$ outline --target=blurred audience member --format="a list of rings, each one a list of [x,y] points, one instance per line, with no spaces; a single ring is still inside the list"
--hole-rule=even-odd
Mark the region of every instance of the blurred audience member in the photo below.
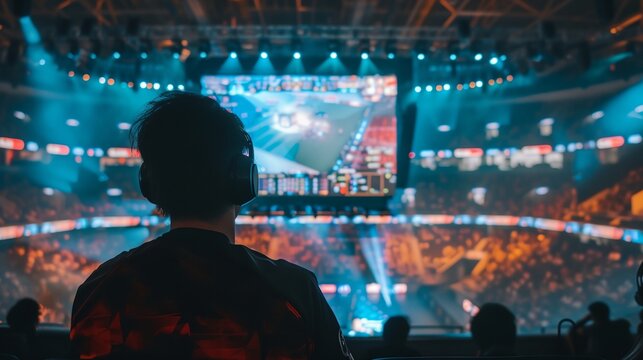
[[[9,333],[4,336],[0,337],[0,353],[5,353],[17,356],[20,360],[26,360],[35,358],[34,351],[35,353],[34,339],[37,326],[39,322],[40,312],[40,306],[38,302],[30,298],[25,298],[20,300],[8,311],[6,319],[9,326]]]
[[[585,317],[578,321],[576,325],[572,330],[572,335],[577,353],[586,354],[591,356],[595,356],[607,359],[620,359],[627,353],[631,346],[633,341],[632,336],[629,330],[630,325],[628,321],[621,319],[610,321],[610,308],[605,302],[593,302],[588,308],[589,312]],[[591,325],[586,324],[591,321]]]
[[[479,349],[478,356],[511,356],[515,355],[516,330],[516,323],[514,314],[505,306],[497,303],[487,303],[482,306],[479,311],[473,318],[471,322],[471,331],[473,339]]]
[[[420,356],[420,354],[414,349],[407,347],[407,340],[410,330],[410,324],[407,318],[403,316],[393,316],[386,321],[383,328],[383,346],[373,349],[369,352],[367,358],[370,359],[390,357],[407,357]]]

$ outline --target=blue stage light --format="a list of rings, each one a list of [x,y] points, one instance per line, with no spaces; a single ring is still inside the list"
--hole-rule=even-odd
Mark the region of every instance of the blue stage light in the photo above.
[[[391,52],[390,51],[387,55],[387,58],[393,60],[391,59],[395,59],[395,53]]]
[[[168,91],[172,91],[174,89],[174,85],[172,84],[168,84],[166,88]]]
[[[456,61],[457,59],[457,55],[455,53],[451,53],[449,57],[451,61]]]
[[[334,52],[331,52],[329,56],[330,56],[331,59],[337,59],[338,55],[337,52],[333,51]]]
[[[445,84],[444,83],[443,88],[445,91],[449,91],[451,88],[450,84],[446,83],[448,84]]]
[[[301,57],[301,53],[298,51],[297,51],[293,53],[293,58],[296,59],[300,59]]]
[[[263,50],[260,54],[260,57],[263,59],[267,59],[268,57],[268,53],[264,51]]]
[[[483,86],[483,82],[479,80],[477,81],[476,82],[476,86],[479,88]]]
[[[422,89],[421,86],[415,86],[414,90],[416,93],[420,93]]]
[[[474,57],[475,60],[478,61],[482,60],[483,56],[481,53],[476,53]]]
[[[40,34],[35,26],[30,16],[19,17],[19,22],[22,28],[25,40],[29,44],[38,44],[41,40]]]
[[[148,53],[144,51],[140,53],[140,58],[145,60],[146,59],[148,58]]]
[[[116,51],[114,51],[112,55],[114,59],[120,59],[121,55],[120,52]]]
[[[233,59],[237,59],[238,55],[237,54],[235,51],[233,51],[229,53],[229,57]]]
[[[201,59],[202,58],[203,59],[207,57],[207,52],[203,51],[201,51],[199,55]]]
[[[431,92],[433,91],[433,87],[431,85],[427,85],[425,88],[425,89],[427,92]]]
[[[420,61],[425,59],[425,55],[424,53],[421,53],[417,54],[417,60],[421,60]]]
[[[361,55],[361,59],[363,60],[367,60],[369,58],[369,54],[365,52],[362,52]]]
[[[489,62],[491,65],[495,65],[497,64],[499,60],[498,58],[494,56],[495,57],[492,57],[489,61]]]

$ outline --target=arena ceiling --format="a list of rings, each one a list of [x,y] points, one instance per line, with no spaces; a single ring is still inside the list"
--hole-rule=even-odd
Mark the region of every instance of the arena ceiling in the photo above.
[[[557,32],[566,37],[581,34],[590,35],[612,27],[643,26],[643,1],[635,0],[96,0],[31,0],[31,13],[37,25],[52,27],[59,18],[70,19],[73,25],[80,25],[85,19],[94,19],[98,27],[110,29],[123,28],[134,19],[138,21],[143,32],[153,29],[158,33],[163,32],[168,34],[186,31],[187,27],[202,27],[202,31],[208,31],[208,26],[223,26],[229,28],[252,28],[255,36],[271,36],[274,29],[297,31],[303,28],[317,27],[321,29],[334,28],[339,32],[346,32],[350,35],[364,36],[370,33],[374,38],[421,39],[430,40],[457,36],[460,23],[466,21],[470,26],[472,35],[481,34],[516,38],[542,32],[541,25],[545,21],[555,24]],[[16,19],[11,10],[13,0],[0,0],[0,20],[9,28],[17,28]],[[249,31],[240,31],[249,36]]]

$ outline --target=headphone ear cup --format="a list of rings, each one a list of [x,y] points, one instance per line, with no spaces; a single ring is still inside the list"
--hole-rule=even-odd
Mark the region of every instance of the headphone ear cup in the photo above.
[[[635,292],[635,297],[634,297],[636,302],[639,306],[643,306],[643,295],[641,289],[638,289],[636,293]]]
[[[257,197],[258,196],[259,180],[258,168],[256,164],[252,163],[251,168],[251,182],[250,186],[251,200]]]
[[[258,171],[256,166],[251,158],[243,155],[238,158],[238,159],[234,166],[232,174],[232,181],[231,188],[233,189],[232,200],[236,205],[243,205],[254,199],[257,195],[258,191]]]

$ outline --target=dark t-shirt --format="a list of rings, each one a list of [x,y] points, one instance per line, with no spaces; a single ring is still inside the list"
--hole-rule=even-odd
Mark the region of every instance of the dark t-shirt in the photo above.
[[[208,359],[352,359],[336,319],[318,287],[314,273],[282,260],[273,260],[244,246],[234,245],[222,234],[204,230],[183,228],[173,230],[152,241],[130,251],[123,253],[101,265],[77,291],[72,313],[72,327],[70,335],[75,355],[84,358],[183,358]]]

